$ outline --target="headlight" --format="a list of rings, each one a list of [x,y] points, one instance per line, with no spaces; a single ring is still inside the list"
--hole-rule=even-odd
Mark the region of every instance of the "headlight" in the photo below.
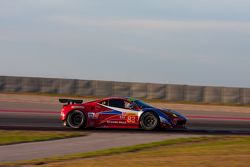
[[[174,118],[175,117],[179,117],[175,114],[172,114]]]

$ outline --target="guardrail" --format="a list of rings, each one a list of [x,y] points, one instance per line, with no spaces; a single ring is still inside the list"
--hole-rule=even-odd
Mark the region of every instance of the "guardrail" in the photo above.
[[[66,79],[45,78],[27,77],[20,77],[0,76],[0,92],[29,93],[41,93],[70,95],[93,96],[128,96],[140,98],[151,99],[157,99],[164,100],[172,102],[193,102],[210,103],[231,104],[235,104],[250,105],[250,88],[236,88],[224,87],[202,86],[181,85],[167,84],[142,83],[128,82],[118,82],[108,81],[88,80]]]

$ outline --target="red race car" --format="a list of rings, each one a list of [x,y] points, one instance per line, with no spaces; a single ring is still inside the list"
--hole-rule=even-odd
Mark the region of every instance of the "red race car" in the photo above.
[[[83,103],[83,100],[63,99],[59,99],[59,102],[64,103],[64,105],[61,111],[61,119],[64,123],[64,125],[75,129],[92,127],[97,128],[141,128],[145,130],[153,130],[159,128],[185,128],[187,118],[179,113],[175,111],[168,109],[160,109],[152,106],[142,101],[133,98],[125,97],[111,97],[97,100]]]

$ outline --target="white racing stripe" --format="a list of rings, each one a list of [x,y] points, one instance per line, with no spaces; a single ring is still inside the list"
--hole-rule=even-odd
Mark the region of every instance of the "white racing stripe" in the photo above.
[[[112,110],[118,111],[124,113],[128,113],[135,114],[139,117],[143,112],[142,110],[137,111],[133,110],[126,109],[114,107],[108,106],[101,104],[100,105],[107,108],[108,108]]]

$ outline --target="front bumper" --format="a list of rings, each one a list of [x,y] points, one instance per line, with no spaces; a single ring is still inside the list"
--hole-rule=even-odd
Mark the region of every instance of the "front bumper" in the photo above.
[[[170,120],[168,120],[164,118],[160,118],[160,119],[161,125],[160,123],[161,128],[168,128],[172,129],[179,128],[186,128],[186,126],[187,120],[182,118],[176,117],[178,118],[173,118]]]

